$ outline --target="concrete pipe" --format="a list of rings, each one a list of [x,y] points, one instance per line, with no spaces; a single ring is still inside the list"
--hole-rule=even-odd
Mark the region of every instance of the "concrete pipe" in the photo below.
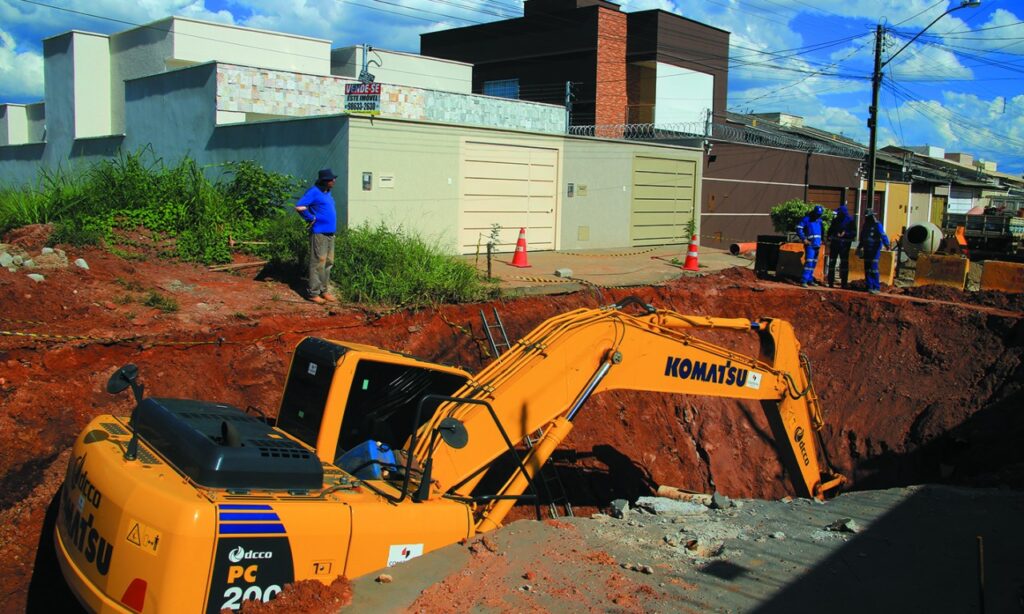
[[[730,252],[733,256],[736,256],[756,250],[757,246],[757,242],[748,242],[744,243],[732,243],[729,248]]]
[[[911,259],[916,259],[919,254],[931,254],[936,252],[940,247],[944,238],[943,231],[932,222],[920,222],[912,225],[905,231],[902,241],[903,252]]]

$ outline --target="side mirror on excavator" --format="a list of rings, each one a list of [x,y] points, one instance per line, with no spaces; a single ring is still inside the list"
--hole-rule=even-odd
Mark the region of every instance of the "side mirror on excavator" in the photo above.
[[[116,371],[109,379],[106,386],[106,391],[111,394],[117,394],[123,391],[130,386],[137,403],[141,401],[143,393],[144,387],[136,382],[138,374],[138,367],[134,364],[129,363]]]
[[[144,385],[137,383],[138,367],[134,364],[129,363],[116,371],[107,382],[106,391],[111,394],[118,394],[130,386],[136,402],[136,410],[143,399]],[[124,460],[136,460],[138,453],[138,431],[134,428],[135,409],[129,424],[133,427],[133,433],[124,453]]]
[[[439,436],[447,445],[455,449],[461,449],[467,445],[469,438],[468,432],[461,420],[446,416],[439,424],[432,435],[432,441],[435,436]],[[420,502],[429,499],[430,488],[432,481],[433,445],[430,445],[431,452],[424,464],[419,487],[413,495],[413,501]]]

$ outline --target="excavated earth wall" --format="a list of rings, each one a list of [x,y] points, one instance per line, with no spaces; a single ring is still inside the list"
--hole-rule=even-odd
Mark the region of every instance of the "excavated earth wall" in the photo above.
[[[300,301],[285,284],[163,262],[129,261],[88,250],[70,257],[84,256],[91,269],[55,271],[42,284],[0,271],[0,478],[0,582],[6,606],[18,611],[62,580],[50,569],[52,540],[43,527],[66,466],[68,445],[88,420],[99,413],[129,414],[127,395],[111,398],[102,388],[118,365],[137,363],[148,395],[214,400],[276,412],[291,348],[306,334],[366,343],[477,371],[489,361],[478,312],[497,307],[511,339],[517,339],[547,318],[577,308],[607,305],[630,295],[682,313],[728,317],[777,317],[791,322],[813,367],[814,382],[826,415],[822,442],[835,468],[849,477],[853,490],[925,483],[1024,487],[1024,453],[1021,448],[1024,371],[1024,300],[1019,296],[975,296],[971,304],[961,296],[926,291],[870,297],[861,293],[802,289],[757,280],[750,271],[738,269],[655,287],[608,289],[410,312],[383,313],[337,307],[328,310]],[[659,484],[738,497],[774,499],[794,494],[761,405],[743,401],[615,391],[596,396],[584,407],[564,447],[576,454],[559,456],[557,464],[571,501],[582,509],[602,509],[613,499],[649,495]],[[722,331],[704,338],[740,352],[757,353],[755,338]],[[167,314],[141,305],[139,297],[150,289],[175,297],[180,310]],[[530,508],[515,511],[519,518],[531,514]]]

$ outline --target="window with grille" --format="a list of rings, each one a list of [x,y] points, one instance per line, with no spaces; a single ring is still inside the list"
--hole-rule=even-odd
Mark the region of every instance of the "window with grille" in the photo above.
[[[519,79],[505,79],[503,80],[485,81],[483,85],[483,94],[485,95],[515,99],[519,99]]]

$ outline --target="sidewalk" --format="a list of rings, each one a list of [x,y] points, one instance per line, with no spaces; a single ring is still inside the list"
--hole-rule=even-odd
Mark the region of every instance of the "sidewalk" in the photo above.
[[[590,285],[602,287],[622,287],[656,285],[684,276],[697,276],[737,266],[752,267],[752,258],[733,257],[728,251],[703,247],[699,249],[699,272],[683,271],[681,267],[686,255],[687,246],[655,246],[645,247],[593,250],[540,251],[527,253],[528,268],[511,267],[512,252],[496,253],[492,258],[492,277],[499,279],[501,288],[506,295],[522,295],[555,294],[573,292]],[[486,255],[461,257],[486,275]],[[556,274],[561,269],[565,276]]]

